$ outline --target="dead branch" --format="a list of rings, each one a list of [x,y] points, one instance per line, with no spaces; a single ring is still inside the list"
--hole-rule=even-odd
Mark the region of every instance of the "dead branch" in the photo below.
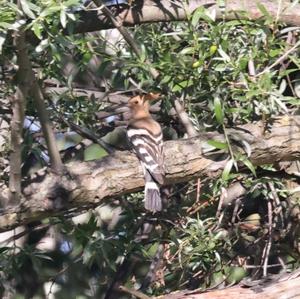
[[[118,151],[98,161],[84,162],[73,162],[66,165],[69,175],[58,176],[46,169],[37,173],[34,177],[27,181],[23,191],[24,199],[22,205],[12,210],[5,210],[0,215],[0,231],[4,231],[33,220],[57,214],[61,210],[69,210],[75,207],[81,207],[94,206],[110,198],[138,191],[144,187],[144,181],[141,167],[135,155],[127,151]],[[229,136],[233,135],[241,140],[245,140],[251,147],[250,161],[255,165],[271,164],[280,161],[288,161],[300,159],[300,128],[298,124],[300,120],[300,116],[289,117],[285,116],[274,119],[270,131],[264,132],[264,124],[260,122],[244,125],[237,129],[228,129]],[[212,139],[224,142],[224,136],[214,131],[194,138],[165,142],[166,186],[180,182],[185,182],[198,177],[216,177],[221,173],[227,161],[225,154],[213,153],[201,154],[204,143],[199,141]],[[0,195],[6,194],[1,189]],[[236,150],[244,151],[240,147]]]
[[[217,19],[224,19],[228,20],[237,19],[249,19],[256,20],[264,16],[259,9],[256,1],[246,1],[230,0],[226,1],[225,13],[219,5],[217,0],[196,0],[188,1],[188,5],[185,1],[175,0],[164,0],[160,1],[148,0],[146,1],[135,1],[133,6],[129,6],[119,7],[115,14],[116,20],[124,26],[133,26],[138,24],[159,22],[182,21],[186,20],[188,14],[190,15],[194,10],[201,6],[207,7],[211,11],[215,10]],[[291,5],[290,1],[282,1],[260,0],[259,3],[265,7],[271,16],[276,20],[291,25],[300,26],[300,4]],[[99,12],[95,11],[81,11],[79,21],[75,25],[74,33],[81,33],[113,28],[115,27],[111,20],[106,16],[104,12]]]

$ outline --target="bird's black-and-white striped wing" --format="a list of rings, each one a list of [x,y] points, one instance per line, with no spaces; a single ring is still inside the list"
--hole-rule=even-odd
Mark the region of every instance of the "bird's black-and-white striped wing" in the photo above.
[[[145,129],[136,128],[129,126],[127,132],[127,136],[133,147],[133,149],[139,160],[140,160],[144,170],[144,175],[147,170],[155,181],[160,184],[163,184],[164,178],[163,155],[163,137],[161,133],[155,135]]]
[[[157,134],[153,134],[145,129],[129,126],[127,132],[127,136],[133,147],[134,151],[141,163],[143,169],[145,180],[145,207],[146,209],[154,212],[162,210],[162,203],[160,191],[160,187],[164,182],[163,152],[163,146],[162,133]]]

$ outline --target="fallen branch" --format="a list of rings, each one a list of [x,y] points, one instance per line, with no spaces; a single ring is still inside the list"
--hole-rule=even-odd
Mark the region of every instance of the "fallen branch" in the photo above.
[[[225,11],[218,5],[218,1],[214,0],[195,0],[187,1],[171,0],[162,0],[160,1],[149,0],[145,1],[135,1],[133,7],[125,6],[118,8],[114,15],[117,22],[125,26],[133,26],[138,24],[160,22],[181,21],[185,21],[190,14],[197,8],[202,6],[207,7],[210,11],[215,10],[217,19],[228,20],[238,19],[255,20],[259,19],[264,16],[257,5],[257,1],[247,1],[229,0],[225,1],[226,4]],[[265,7],[268,12],[276,21],[283,22],[289,25],[300,26],[300,4],[296,4],[292,5],[289,1],[282,1],[260,0],[259,3]],[[79,14],[79,22],[75,23],[74,33],[81,33],[113,28],[116,27],[106,15],[102,12],[94,11],[81,11]]]
[[[107,199],[141,190],[145,186],[141,167],[135,155],[127,151],[119,151],[100,160],[89,162],[73,162],[66,165],[69,175],[58,176],[47,169],[39,172],[33,177],[27,181],[23,191],[23,203],[18,208],[3,211],[0,215],[0,231],[5,231],[22,224],[56,214],[60,211],[70,209],[97,205]],[[255,165],[272,164],[279,161],[288,161],[300,159],[300,128],[298,124],[300,120],[300,116],[289,117],[285,116],[273,120],[272,128],[264,133],[264,123],[249,124],[242,126],[238,129],[228,129],[227,133],[236,139],[245,140],[251,147],[250,161]],[[213,132],[189,139],[165,142],[166,185],[170,185],[180,182],[185,182],[198,177],[217,177],[222,171],[227,161],[223,154],[213,153],[202,154],[202,144],[205,148],[205,140],[211,139],[224,141],[224,136],[216,132]],[[0,197],[6,193],[1,190]]]

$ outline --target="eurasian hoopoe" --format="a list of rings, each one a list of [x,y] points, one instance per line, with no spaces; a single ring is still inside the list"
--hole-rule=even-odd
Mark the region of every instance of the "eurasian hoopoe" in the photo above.
[[[160,187],[164,182],[164,175],[165,175],[163,163],[163,139],[161,127],[151,116],[149,112],[149,101],[158,98],[158,94],[149,93],[149,94],[136,96],[130,99],[128,103],[132,114],[131,119],[127,128],[127,136],[133,147],[134,151],[141,163],[143,169],[145,180],[145,208],[153,212],[160,211],[162,210],[162,203],[160,191]]]

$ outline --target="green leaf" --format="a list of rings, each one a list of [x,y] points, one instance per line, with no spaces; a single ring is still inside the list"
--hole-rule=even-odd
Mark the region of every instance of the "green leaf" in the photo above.
[[[194,83],[190,80],[187,80],[183,81],[175,85],[172,89],[173,92],[180,91],[184,88],[191,86]]]
[[[84,154],[84,161],[87,161],[100,159],[108,155],[108,154],[100,145],[96,144],[92,144],[85,149]]]
[[[245,158],[245,159],[242,160],[242,161],[247,168],[251,171],[254,176],[256,176],[256,172],[255,167],[250,160],[249,160]]]
[[[67,27],[66,26],[67,20],[66,13],[64,9],[63,8],[60,12],[60,22],[63,28]]]
[[[223,111],[221,101],[219,97],[220,96],[215,96],[214,99],[214,111],[216,119],[219,124],[223,124],[224,117],[223,115]]]
[[[76,20],[76,16],[72,13],[67,13],[67,17],[72,20],[75,21]]]
[[[32,27],[32,29],[34,33],[37,37],[37,38],[42,39],[42,33],[41,35],[42,26],[38,23],[35,22]]]
[[[272,57],[279,56],[282,52],[282,50],[280,49],[271,49],[269,53],[270,57]]]
[[[23,11],[29,18],[34,19],[37,17],[35,15],[32,11],[29,6],[29,5],[26,0],[20,0],[20,3]]]
[[[52,14],[56,12],[61,10],[61,6],[51,6],[49,7],[48,7],[41,12],[40,17],[42,18]]]
[[[194,27],[199,23],[200,18],[202,18],[205,13],[204,11],[204,7],[202,6],[198,8],[194,11],[192,18],[191,23]]]
[[[64,5],[67,7],[77,5],[81,3],[81,1],[79,0],[69,0],[65,2],[64,1]]]
[[[213,18],[207,11],[203,6],[201,6],[194,11],[191,22],[192,26],[197,26],[200,20],[201,19],[202,19],[207,22],[210,23],[213,21],[214,21]]]
[[[9,29],[10,28],[12,24],[7,22],[0,22],[0,28],[7,29]],[[2,33],[2,30],[1,31]]]
[[[195,52],[195,48],[193,47],[188,47],[184,48],[184,49],[180,51],[180,54],[184,55],[189,54],[193,54]]]
[[[141,62],[145,62],[146,58],[146,54],[147,56],[146,52],[146,48],[143,44],[140,46],[141,52],[140,58]]]
[[[163,77],[160,83],[163,84],[170,82],[170,80],[173,78],[169,75],[167,75]]]
[[[35,51],[39,53],[39,52],[43,52],[49,45],[49,40],[47,39],[43,39],[45,40],[42,40],[36,48]]]
[[[207,143],[212,146],[218,149],[228,149],[228,147],[227,143],[219,142],[221,141],[212,140],[208,140]]]
[[[214,66],[214,70],[218,72],[224,72],[226,68],[226,65],[222,63],[223,64],[216,64],[218,65]]]
[[[224,61],[229,62],[230,62],[231,59],[230,58],[227,54],[222,48],[223,47],[219,47],[217,51],[218,51],[221,56],[224,60]]]
[[[271,18],[272,18],[272,17],[266,8],[262,3],[258,2],[256,2],[256,4],[261,13],[266,17]]]
[[[232,167],[234,163],[234,160],[232,159],[230,159],[226,164],[223,171],[222,175],[222,179],[223,181],[227,181],[229,179],[229,175],[231,171]]]

